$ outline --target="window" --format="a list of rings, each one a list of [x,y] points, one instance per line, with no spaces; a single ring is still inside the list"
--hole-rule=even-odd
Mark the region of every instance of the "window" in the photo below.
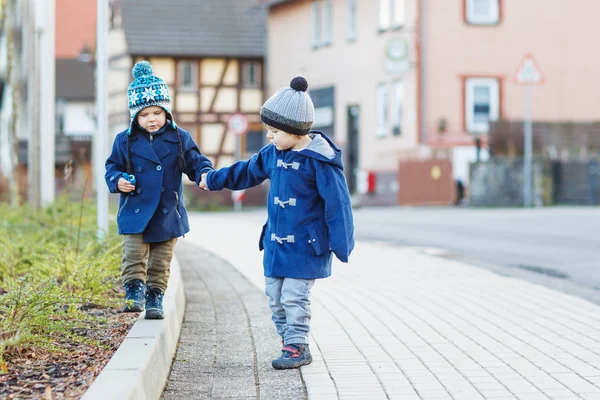
[[[251,61],[242,63],[242,86],[245,88],[260,88],[262,84],[261,73],[262,73],[261,62]]]
[[[354,40],[356,37],[356,0],[346,0],[347,18],[347,40]]]
[[[403,82],[399,81],[394,83],[393,88],[393,93],[391,115],[392,135],[398,136],[402,134],[402,126],[404,111],[404,86]]]
[[[323,6],[323,40],[322,45],[330,45],[332,41],[332,4],[331,0],[325,0]]]
[[[500,19],[500,9],[499,0],[464,0],[466,3],[466,22],[470,24],[479,25],[491,25],[498,24]]]
[[[321,34],[322,24],[321,5],[320,2],[314,2],[313,5],[313,47],[319,47],[321,44],[322,38]]]
[[[386,30],[391,26],[390,18],[390,14],[391,0],[379,0],[379,30]]]
[[[381,137],[386,136],[388,133],[387,125],[388,121],[388,88],[384,84],[380,84],[377,88],[377,98],[376,102],[377,106],[377,125],[376,136]]]
[[[179,88],[197,88],[197,69],[196,71],[197,66],[196,62],[192,61],[179,61]]]
[[[404,26],[406,21],[406,0],[379,0],[379,30],[384,31],[390,28],[399,28]]]
[[[392,0],[391,4],[392,8],[391,13],[392,18],[391,23],[392,27],[395,28],[404,26],[406,21],[406,0]]]
[[[317,1],[313,2],[313,47],[317,48],[318,47],[330,45],[332,41],[332,0],[326,0],[324,1]]]
[[[498,119],[499,115],[499,80],[491,78],[467,78],[465,86],[465,101],[466,115],[465,115],[467,131],[475,133],[486,133],[489,128],[489,121],[494,121]]]

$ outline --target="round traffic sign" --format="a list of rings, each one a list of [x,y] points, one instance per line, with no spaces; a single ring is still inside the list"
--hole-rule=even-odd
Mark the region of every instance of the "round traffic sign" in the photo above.
[[[240,136],[245,134],[248,130],[249,124],[247,116],[239,112],[235,112],[228,117],[227,124],[227,128],[229,133]]]

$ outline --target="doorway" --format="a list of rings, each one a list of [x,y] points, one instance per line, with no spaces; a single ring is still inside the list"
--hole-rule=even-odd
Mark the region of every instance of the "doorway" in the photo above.
[[[359,164],[359,130],[360,106],[356,105],[349,105],[347,108],[347,151],[345,168],[350,194],[355,194],[357,189],[357,180]]]

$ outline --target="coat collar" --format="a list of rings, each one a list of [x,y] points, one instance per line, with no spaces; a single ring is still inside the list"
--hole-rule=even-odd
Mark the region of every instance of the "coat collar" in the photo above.
[[[177,143],[179,139],[177,131],[169,126],[163,133],[154,136],[152,146],[149,145],[146,138],[143,137],[144,133],[136,129],[132,133],[129,139],[131,142],[131,152],[158,164],[161,164],[160,160],[167,156],[171,152],[165,142]],[[128,141],[126,136],[124,142]]]

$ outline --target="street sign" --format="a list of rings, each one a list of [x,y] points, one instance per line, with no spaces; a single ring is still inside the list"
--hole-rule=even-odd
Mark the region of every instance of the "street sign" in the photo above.
[[[541,70],[531,54],[527,53],[522,60],[519,65],[514,76],[514,82],[519,85],[524,85],[531,86],[542,85],[544,82],[544,78]]]
[[[228,132],[237,136],[241,136],[245,134],[248,130],[249,124],[247,116],[239,112],[235,112],[229,116],[227,122],[227,126]]]
[[[533,86],[538,86],[544,84],[544,78],[541,70],[531,54],[527,53],[521,61],[517,69],[513,79],[515,84],[525,86],[525,102],[524,125],[524,146],[523,169],[523,203],[524,207],[531,207],[533,204],[533,175],[532,177],[533,165],[532,156],[533,150],[532,117],[532,94]]]

